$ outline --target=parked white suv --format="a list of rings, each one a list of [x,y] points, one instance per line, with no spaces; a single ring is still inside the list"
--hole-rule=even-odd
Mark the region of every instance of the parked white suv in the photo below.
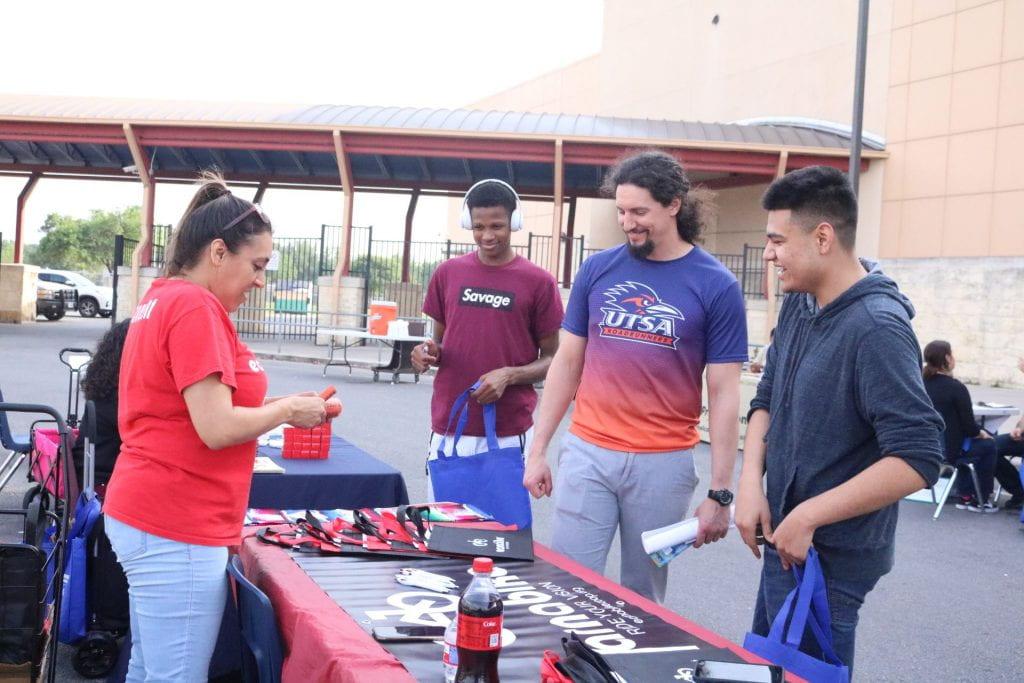
[[[93,317],[98,314],[102,317],[109,317],[112,311],[113,297],[113,288],[99,286],[81,274],[69,271],[46,269],[41,269],[38,278],[43,281],[66,285],[73,287],[78,290],[78,310],[80,315],[84,317]]]

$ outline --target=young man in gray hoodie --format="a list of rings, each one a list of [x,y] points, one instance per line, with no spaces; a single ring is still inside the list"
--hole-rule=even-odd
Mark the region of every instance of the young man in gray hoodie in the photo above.
[[[758,528],[764,533],[764,559],[752,630],[764,636],[795,583],[790,567],[803,563],[813,543],[827,577],[835,651],[852,672],[858,611],[867,593],[892,566],[899,499],[936,481],[942,456],[941,434],[944,426],[923,388],[920,349],[910,323],[915,310],[891,279],[855,255],[857,200],[844,173],[830,167],[809,167],[786,175],[771,185],[761,201],[768,214],[765,260],[776,267],[785,297],[764,372],[751,405],[735,513],[736,526],[755,556],[760,558]],[[800,649],[820,657],[815,640],[808,630]]]

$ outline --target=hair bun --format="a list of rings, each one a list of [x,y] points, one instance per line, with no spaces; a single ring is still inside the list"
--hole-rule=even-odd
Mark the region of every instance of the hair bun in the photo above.
[[[202,206],[223,196],[232,194],[221,175],[212,171],[206,170],[201,173],[199,178],[200,186],[193,199],[190,208],[192,211]]]

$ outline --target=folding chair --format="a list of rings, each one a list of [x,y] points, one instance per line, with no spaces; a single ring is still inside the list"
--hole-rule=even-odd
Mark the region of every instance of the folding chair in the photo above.
[[[943,508],[954,485],[961,467],[966,468],[969,470],[976,497],[978,501],[983,501],[981,490],[975,467],[972,463],[964,463],[955,466],[944,462],[940,467],[940,478],[949,473],[949,480],[938,499],[936,500],[934,487],[931,489],[932,499],[936,506],[936,510],[933,516],[933,520],[937,520]]]
[[[11,431],[6,412],[0,411],[0,445],[9,452],[7,456],[0,465],[0,491],[11,478],[31,451],[31,444],[28,438],[24,441],[15,438]],[[0,390],[0,403],[4,402],[2,390]]]
[[[245,577],[239,556],[233,555],[228,564],[228,574],[235,582],[242,643],[242,668],[243,678],[246,682],[271,683],[280,683],[283,659],[281,643],[273,607],[267,596]]]

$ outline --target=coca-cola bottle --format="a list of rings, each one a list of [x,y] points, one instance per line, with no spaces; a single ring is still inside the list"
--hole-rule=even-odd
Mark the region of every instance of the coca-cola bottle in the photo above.
[[[457,683],[499,683],[498,662],[501,646],[501,635],[503,619],[503,603],[491,578],[493,560],[489,558],[475,558],[473,562],[473,579],[459,601],[457,632],[458,667],[455,679]]]

